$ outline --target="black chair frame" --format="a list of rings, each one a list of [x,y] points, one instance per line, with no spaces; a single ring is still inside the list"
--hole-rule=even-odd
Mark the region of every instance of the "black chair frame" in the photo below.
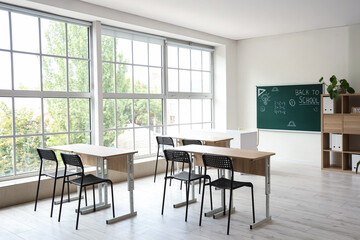
[[[231,212],[232,204],[232,198],[233,190],[238,188],[245,187],[251,187],[252,207],[253,223],[255,223],[255,214],[254,201],[253,184],[250,182],[242,182],[234,180],[234,173],[232,161],[229,157],[225,156],[212,155],[208,154],[203,154],[203,161],[205,169],[205,176],[207,173],[207,168],[210,167],[232,171],[231,172],[230,180],[224,177],[221,177],[211,182],[210,176],[207,177],[210,178],[209,182],[204,184],[203,187],[201,206],[200,215],[199,225],[201,227],[204,196],[205,190],[205,186],[208,185],[210,189],[210,195],[211,193],[211,187],[213,186],[220,189],[223,189],[223,198],[225,203],[225,190],[230,190],[229,203],[228,219],[227,230],[227,235],[229,235],[230,223]],[[226,214],[225,204],[224,205],[223,214]]]
[[[109,179],[105,179],[97,177],[91,174],[85,175],[84,171],[84,167],[82,163],[81,159],[79,155],[66,153],[61,153],[62,158],[65,166],[65,173],[67,170],[67,166],[74,166],[81,169],[81,177],[67,181],[63,180],[61,200],[58,220],[60,223],[61,216],[63,197],[65,182],[67,182],[79,186],[79,196],[77,212],[76,229],[77,231],[78,227],[80,210],[81,200],[82,188],[86,189],[87,186],[92,186],[93,194],[93,211],[96,212],[95,193],[95,185],[103,183],[109,183],[111,187],[112,205],[112,209],[113,217],[115,217],[114,199],[113,190],[113,182]]]
[[[156,181],[157,170],[158,164],[158,159],[159,157],[163,157],[164,156],[160,155],[160,147],[162,147],[164,151],[164,146],[170,146],[174,147],[174,142],[172,138],[167,136],[156,136],[157,143],[158,145],[157,152],[156,163],[154,177],[154,184]],[[172,174],[173,172],[174,166],[172,164],[171,169]]]

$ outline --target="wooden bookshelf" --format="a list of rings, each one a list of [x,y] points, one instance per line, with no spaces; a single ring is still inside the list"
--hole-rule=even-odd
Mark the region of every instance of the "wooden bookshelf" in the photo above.
[[[353,173],[351,158],[352,154],[360,154],[360,114],[355,114],[351,112],[354,107],[360,107],[360,94],[340,94],[338,100],[334,100],[333,113],[324,113],[324,98],[329,97],[329,94],[323,94],[321,97],[321,153],[322,160],[321,167],[324,170],[337,171],[349,173]],[[341,135],[342,150],[333,150],[330,144],[332,134],[337,134]]]

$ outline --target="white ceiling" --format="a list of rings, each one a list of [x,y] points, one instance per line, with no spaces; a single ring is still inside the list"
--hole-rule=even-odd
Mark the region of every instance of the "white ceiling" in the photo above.
[[[304,31],[317,29],[349,25],[360,23],[360,0],[81,0],[83,1],[156,20],[204,32],[236,40],[257,37]]]

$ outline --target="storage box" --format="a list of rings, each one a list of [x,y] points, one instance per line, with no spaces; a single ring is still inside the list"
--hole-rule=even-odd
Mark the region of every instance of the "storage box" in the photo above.
[[[331,150],[338,151],[342,151],[342,134],[331,134],[330,141]]]
[[[355,172],[356,170],[356,166],[358,161],[360,161],[360,155],[356,154],[352,154],[352,171]]]
[[[334,101],[328,97],[323,97],[323,113],[326,114],[330,114],[334,113]]]

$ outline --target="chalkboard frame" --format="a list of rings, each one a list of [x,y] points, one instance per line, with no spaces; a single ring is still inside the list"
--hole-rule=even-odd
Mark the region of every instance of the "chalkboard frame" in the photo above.
[[[324,92],[324,84],[320,83],[313,84],[294,84],[272,85],[256,85],[256,109],[257,128],[260,130],[278,131],[293,132],[301,132],[314,133],[321,132],[321,96]],[[300,126],[295,126],[297,127],[290,126],[290,120],[288,126],[284,126],[283,124],[279,127],[279,122],[283,121],[288,121],[288,119],[286,120],[286,116],[276,116],[272,113],[262,114],[260,111],[260,105],[264,102],[261,100],[259,100],[259,88],[268,90],[273,88],[280,89],[285,89],[287,88],[292,90],[297,88],[302,89],[317,90],[320,92],[316,95],[312,96],[317,99],[318,102],[316,104],[317,112],[312,113],[307,106],[302,107],[298,106],[293,109],[303,108],[306,110],[299,109],[310,116],[308,119],[300,121]],[[292,97],[287,91],[284,96],[285,100],[289,100],[286,98],[289,94]],[[264,121],[269,121],[270,123],[264,124]],[[294,113],[295,110],[292,110],[295,115],[300,113]],[[275,96],[276,99],[280,98],[279,96]],[[261,121],[258,120],[261,115]],[[292,93],[297,97],[296,93]],[[272,123],[273,120],[276,123]],[[289,106],[290,111],[291,113],[291,109]],[[261,102],[259,105],[259,101]],[[275,109],[275,105],[273,108]],[[274,115],[273,117],[270,115]]]

